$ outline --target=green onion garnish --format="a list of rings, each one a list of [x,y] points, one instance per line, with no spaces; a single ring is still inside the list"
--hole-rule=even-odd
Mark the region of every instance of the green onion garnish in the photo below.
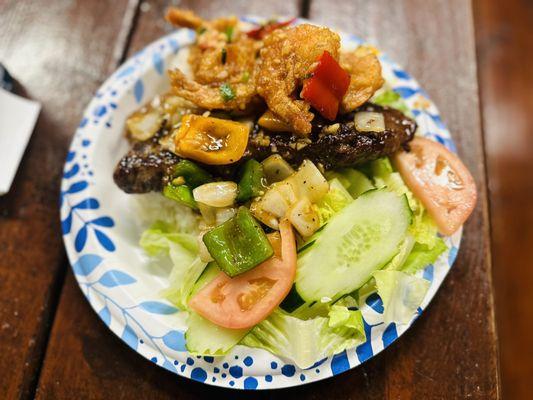
[[[225,34],[227,38],[227,42],[229,43],[233,42],[232,41],[234,30],[234,26],[228,26],[225,31]]]
[[[227,102],[234,99],[236,97],[235,93],[233,89],[229,84],[225,83],[220,86],[219,90],[221,95],[224,102]]]

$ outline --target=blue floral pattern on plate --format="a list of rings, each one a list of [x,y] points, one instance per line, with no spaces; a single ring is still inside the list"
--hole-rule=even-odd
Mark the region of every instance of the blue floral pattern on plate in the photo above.
[[[149,268],[143,255],[136,247],[139,231],[129,222],[132,217],[127,205],[129,200],[112,182],[111,170],[128,145],[121,135],[126,116],[168,86],[165,71],[182,57],[185,49],[194,41],[194,32],[183,29],[155,41],[123,64],[99,89],[86,110],[75,134],[65,164],[60,196],[61,223],[66,249],[76,278],[84,294],[103,322],[130,347],[154,363],[182,376],[213,385],[250,390],[289,387],[321,380],[351,369],[377,354],[403,334],[411,325],[383,325],[383,305],[377,293],[363,299],[362,310],[367,341],[358,346],[318,362],[313,367],[303,370],[282,359],[262,350],[238,346],[224,357],[202,357],[189,355],[185,346],[186,314],[159,296],[159,290],[165,286],[165,278]],[[419,124],[420,134],[435,140],[456,152],[454,144],[435,106],[413,78],[384,54],[379,55],[387,82],[405,101]],[[432,282],[426,298],[411,322],[415,321],[432,299],[455,260],[461,239],[461,231],[445,239],[449,250],[433,265],[428,266],[418,275]],[[353,48],[364,42],[354,35],[341,34],[344,48]],[[244,17],[243,22],[256,23],[260,18]]]

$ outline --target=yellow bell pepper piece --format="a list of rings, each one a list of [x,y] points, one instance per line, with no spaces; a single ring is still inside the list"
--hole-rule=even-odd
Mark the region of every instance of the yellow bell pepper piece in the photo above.
[[[182,157],[194,160],[209,165],[222,165],[234,163],[242,157],[246,149],[249,135],[249,127],[245,124],[240,123],[233,121],[189,114],[184,116],[181,121],[181,125],[175,137],[175,141],[176,153]]]

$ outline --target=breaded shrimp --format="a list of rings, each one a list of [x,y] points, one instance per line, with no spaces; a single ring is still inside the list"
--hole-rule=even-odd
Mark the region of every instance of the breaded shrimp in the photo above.
[[[255,86],[244,83],[239,83],[225,86],[231,90],[232,95],[225,97],[221,86],[216,86],[204,85],[188,78],[178,69],[168,70],[171,86],[171,93],[190,101],[199,107],[209,110],[217,109],[228,110],[244,110],[256,94]]]
[[[308,135],[311,131],[311,121],[314,116],[309,110],[309,104],[302,100],[295,100],[295,91],[314,69],[320,55],[326,50],[336,59],[338,59],[340,44],[340,39],[337,34],[326,28],[305,24],[294,27],[276,30],[264,39],[264,45],[260,52],[260,58],[256,67],[256,79],[257,91],[265,100],[269,108],[285,122],[292,127],[295,133],[302,135]]]
[[[364,46],[359,46],[356,50],[349,52],[341,52],[340,59],[340,64],[351,76],[349,87],[341,103],[341,112],[347,112],[352,111],[369,100],[372,96],[384,83],[381,72],[381,66],[379,61],[371,49]]]
[[[165,19],[173,25],[179,27],[184,27],[188,28],[195,29],[199,28],[204,22],[202,18],[195,14],[193,11],[180,9],[173,7],[167,9]]]
[[[234,17],[222,18],[206,21],[190,11],[171,8],[167,11],[166,19],[174,25],[192,28],[197,31],[197,41],[190,49],[189,62],[193,73],[194,81],[187,78],[180,71],[174,70],[171,74],[171,82],[175,93],[195,103],[199,106],[210,109],[244,109],[246,105],[255,95],[254,69],[256,54],[261,43],[249,38],[238,29],[238,20]],[[230,86],[236,98],[229,100],[221,95],[220,89],[222,85]]]

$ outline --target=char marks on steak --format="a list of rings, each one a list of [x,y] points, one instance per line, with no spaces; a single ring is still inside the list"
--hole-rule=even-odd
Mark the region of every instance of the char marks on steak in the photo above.
[[[261,134],[260,129],[256,126],[251,136],[245,157],[262,160],[275,152],[279,153],[290,164],[297,166],[305,159],[309,159],[316,164],[320,163],[327,170],[343,167],[349,167],[359,165],[378,158],[390,155],[397,151],[406,143],[412,139],[417,126],[415,121],[395,109],[367,103],[353,112],[339,116],[335,122],[326,121],[318,115],[313,122],[313,130],[310,138],[310,143],[306,143],[305,139],[285,133],[268,133],[268,139],[265,141],[265,134]],[[384,114],[385,128],[384,132],[360,132],[355,129],[354,114],[360,111],[370,111]],[[331,133],[324,134],[324,129],[336,123],[340,126]]]
[[[313,129],[309,138],[304,139],[294,135],[266,131],[256,124],[253,128],[245,154],[241,161],[252,158],[260,161],[277,152],[293,166],[297,166],[306,158],[317,164],[321,164],[326,170],[359,165],[372,160],[393,154],[412,139],[417,126],[415,121],[394,109],[367,103],[353,112],[341,116],[334,122],[326,121],[317,115],[313,122]],[[145,193],[151,191],[161,191],[164,184],[168,182],[172,172],[172,168],[180,159],[176,154],[162,148],[158,141],[159,136],[146,141],[135,143],[132,148],[119,162],[114,173],[114,181],[125,193]],[[359,111],[370,111],[383,113],[385,123],[385,130],[381,132],[360,132],[355,129],[354,114]],[[230,180],[236,165],[205,168]],[[338,127],[332,125],[339,123]]]
[[[146,193],[152,191],[161,191],[164,184],[172,172],[172,168],[180,159],[177,155],[161,147],[157,140],[149,139],[148,141],[136,142],[128,153],[121,158],[115,169],[113,176],[115,182],[125,193]]]

